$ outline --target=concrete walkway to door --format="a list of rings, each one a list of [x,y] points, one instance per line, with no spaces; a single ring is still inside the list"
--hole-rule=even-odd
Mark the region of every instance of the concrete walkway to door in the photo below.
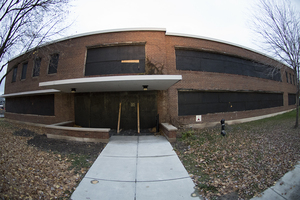
[[[108,200],[185,200],[192,199],[190,200],[203,199],[195,191],[193,182],[169,142],[162,136],[112,136],[109,142],[96,160],[70,198],[73,200],[95,199]]]

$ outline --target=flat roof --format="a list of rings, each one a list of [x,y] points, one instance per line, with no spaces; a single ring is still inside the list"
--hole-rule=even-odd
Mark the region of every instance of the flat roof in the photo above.
[[[132,91],[143,91],[145,86],[149,90],[166,90],[170,87],[175,84],[182,79],[182,75],[129,75],[127,76],[115,76],[97,77],[81,78],[60,80],[44,82],[39,83],[39,86],[43,88],[59,90],[67,93],[71,93],[72,88],[76,88],[76,93],[91,92],[109,92]]]

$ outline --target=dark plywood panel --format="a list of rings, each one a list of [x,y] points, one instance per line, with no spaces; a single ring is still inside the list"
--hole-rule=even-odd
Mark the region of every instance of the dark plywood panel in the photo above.
[[[121,99],[122,107],[121,119],[120,128],[123,129],[137,129],[137,103],[138,97],[135,93],[131,93],[131,94],[122,95]]]
[[[140,126],[143,128],[152,128],[156,126],[157,107],[157,97],[156,92],[149,92],[145,93],[141,93],[143,94],[139,95],[140,111]]]
[[[194,91],[188,92],[178,91],[178,110],[179,116],[192,115],[206,114],[210,113],[227,112],[240,111],[251,110],[283,106],[283,93],[271,93],[249,92],[206,92]]]
[[[88,93],[84,93],[80,94],[76,94],[75,97],[75,124],[84,127],[90,127],[90,98]]]
[[[118,110],[119,102],[119,95],[116,93],[92,93],[90,94],[91,104],[90,119],[91,123],[91,127],[96,128],[104,128],[111,127],[109,128],[115,127],[113,128],[117,127]]]
[[[33,114],[40,115],[53,116],[54,114],[54,95],[52,94],[50,95],[38,95],[34,96],[18,97],[14,97],[6,98],[6,111],[9,112],[23,114]]]
[[[210,72],[224,73],[242,75],[261,78],[273,80],[277,81],[281,81],[281,75],[280,70],[274,67],[266,65],[249,60],[244,59],[228,55],[221,54],[209,52],[188,50],[176,49],[176,69],[181,70],[203,71]]]
[[[108,128],[115,129],[117,128],[119,108],[119,104],[121,101],[121,119],[120,128],[124,130],[125,129],[130,129],[137,130],[137,103],[140,102],[140,126],[142,129],[151,128],[155,127],[156,123],[157,107],[157,97],[156,92],[148,91],[143,92],[123,92],[101,93],[96,93],[76,94],[75,111],[78,110],[75,114],[76,124],[80,125],[81,124],[86,127],[101,128]]]
[[[122,46],[104,47],[89,49],[87,51],[87,55],[85,73],[86,76],[92,75],[111,74],[137,73],[145,73],[145,45],[135,45],[133,46]],[[130,63],[122,63],[121,60],[138,60],[138,63],[134,62]]]
[[[288,104],[291,105],[295,105],[296,103],[296,94],[288,94]]]

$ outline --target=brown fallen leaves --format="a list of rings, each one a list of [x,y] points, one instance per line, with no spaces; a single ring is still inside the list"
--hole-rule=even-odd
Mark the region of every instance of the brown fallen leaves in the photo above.
[[[9,125],[1,120],[0,125],[0,151],[1,155],[0,162],[0,169],[1,173],[0,178],[0,199],[43,199],[68,198],[78,183],[82,175],[78,173],[76,174],[73,170],[69,170],[71,164],[66,157],[56,154],[52,152],[42,151],[35,147],[27,145],[28,137],[14,136],[13,132],[17,129]]]
[[[199,130],[187,130],[182,132],[182,139],[173,144],[176,151],[184,165],[192,177],[202,195],[209,199],[231,193],[237,193],[240,198],[247,199],[252,198],[271,186],[287,172],[293,169],[294,165],[300,160],[300,129],[293,129],[294,118],[279,120],[266,120],[237,125],[226,126],[227,137],[220,136],[221,127],[210,128]],[[191,137],[184,137],[189,134]]]

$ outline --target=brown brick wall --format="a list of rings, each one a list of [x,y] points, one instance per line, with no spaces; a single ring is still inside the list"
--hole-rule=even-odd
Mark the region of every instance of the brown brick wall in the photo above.
[[[42,82],[75,78],[84,78],[85,63],[87,48],[100,45],[115,45],[133,42],[145,42],[146,64],[146,73],[181,75],[183,79],[166,91],[159,91],[157,100],[158,110],[160,117],[160,122],[168,122],[176,125],[195,122],[195,116],[190,116],[178,117],[178,90],[188,90],[192,89],[197,90],[220,91],[248,91],[271,92],[279,92],[284,93],[284,106],[277,108],[227,113],[220,113],[203,115],[203,122],[219,121],[220,118],[235,119],[266,114],[289,109],[295,106],[288,106],[288,93],[296,93],[296,86],[286,82],[285,74],[285,70],[293,74],[292,70],[269,58],[249,50],[223,43],[202,39],[183,37],[165,35],[165,31],[127,31],[92,35],[70,39],[49,45],[45,48],[41,48],[37,51],[26,54],[15,59],[10,62],[8,68],[14,67],[18,63],[17,81],[12,84],[12,72],[6,77],[5,94],[29,91],[41,90],[38,83]],[[178,47],[217,52],[246,58],[252,60],[281,67],[282,78],[282,82],[275,81],[246,76],[196,71],[188,71],[176,70],[175,48],[180,48]],[[55,117],[38,116],[28,115],[19,115],[7,112],[6,117],[13,119],[50,124],[65,121],[74,121],[74,96],[71,94],[55,94]],[[49,75],[47,74],[50,57],[53,53],[60,53],[57,73]],[[40,70],[40,76],[32,78],[33,62],[35,56],[43,57]],[[22,63],[28,61],[26,80],[20,80],[22,69]],[[147,60],[155,65],[147,65]],[[114,76],[114,74],[106,75],[107,76]]]
[[[43,116],[39,115],[23,114],[19,114],[6,112],[5,114],[5,118],[15,120],[21,121],[34,123],[47,124],[52,124],[56,123],[56,121],[55,116]]]
[[[177,130],[170,130],[172,131],[167,130],[164,126],[160,124],[160,130],[167,138],[170,142],[175,142],[176,140]]]
[[[14,67],[18,63],[17,81],[12,84],[12,72],[6,77],[5,94],[29,91],[41,90],[38,83],[49,81],[76,78],[84,78],[85,63],[87,47],[110,44],[111,45],[115,45],[133,42],[146,42],[145,49],[147,59],[156,66],[156,70],[146,68],[146,74],[154,71],[154,73],[161,74],[165,71],[165,51],[164,47],[165,39],[163,31],[153,32],[137,31],[139,32],[125,32],[107,33],[99,35],[93,35],[72,39],[49,45],[47,48],[42,48],[37,51],[24,55],[15,59],[10,62],[8,68]],[[28,121],[34,121],[38,118],[45,118],[42,121],[48,124],[64,121],[65,119],[70,120],[74,120],[74,97],[65,94],[63,95],[56,95],[55,100],[55,119],[52,117],[41,117],[36,116],[24,117],[24,115],[10,114],[6,117]],[[50,59],[50,55],[54,53],[59,53],[59,59],[57,73],[48,75],[48,67]],[[35,56],[40,56],[42,59],[40,70],[40,76],[36,77],[32,77],[32,73]],[[21,80],[22,65],[24,62],[28,62],[26,80]],[[164,109],[159,109],[159,112],[161,119],[165,119],[166,113]],[[108,76],[113,76],[115,74],[105,75]],[[121,74],[117,74],[114,76],[119,76]]]
[[[54,129],[45,127],[47,134],[51,134],[65,136],[77,137],[86,138],[90,138],[105,139],[109,139],[109,132],[105,132],[89,131],[76,131],[72,130]]]
[[[182,126],[190,124],[198,124],[210,122],[218,122],[222,120],[220,119],[225,119],[226,121],[240,119],[247,118],[275,113],[295,108],[295,106],[290,106],[286,107],[282,106],[283,107],[279,107],[264,109],[260,109],[248,111],[225,112],[223,113],[214,113],[210,114],[202,115],[202,122],[196,122],[196,117],[195,115],[187,116],[178,116],[177,121],[174,120],[174,124],[177,122],[176,126]]]
[[[119,45],[117,43],[128,43],[129,46],[131,42],[146,42],[145,48],[146,56],[150,61],[159,67],[165,67],[165,61],[165,32],[151,32],[139,31],[137,32],[124,32],[108,33],[97,35],[93,35],[72,39],[49,45],[45,48],[42,48],[37,51],[26,54],[13,60],[9,63],[8,68],[14,67],[18,63],[17,81],[12,84],[12,72],[6,77],[5,94],[38,90],[44,89],[39,87],[39,83],[48,81],[77,78],[84,78],[85,63],[87,47],[100,45],[111,44]],[[47,72],[51,54],[60,53],[57,72],[58,73],[49,75]],[[32,77],[32,74],[35,56],[40,56],[42,59],[40,71],[40,76],[36,77]],[[27,61],[28,63],[26,79],[21,81],[22,63]],[[114,76],[112,74],[105,76]]]
[[[268,114],[294,108],[296,106],[288,106],[288,93],[296,93],[296,86],[286,82],[285,74],[285,70],[293,74],[292,70],[277,62],[269,58],[252,51],[230,45],[201,39],[190,38],[171,36],[167,36],[166,39],[167,65],[168,73],[182,75],[182,81],[168,89],[168,113],[171,119],[168,122],[178,126],[184,124],[192,124],[196,123],[196,116],[178,116],[178,90],[190,90],[213,91],[251,91],[284,93],[284,106],[275,108],[254,110],[252,111],[245,111],[222,113],[207,114],[202,116],[202,122],[197,123],[220,121],[223,117],[227,120],[238,119]],[[272,64],[281,68],[282,78],[282,82],[246,76],[208,72],[176,70],[175,47],[188,48],[198,50],[212,51],[215,52],[242,57],[260,62],[266,64]]]

